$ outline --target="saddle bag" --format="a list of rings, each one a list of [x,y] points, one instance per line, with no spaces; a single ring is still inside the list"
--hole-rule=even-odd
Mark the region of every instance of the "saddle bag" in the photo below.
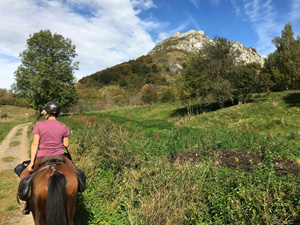
[[[23,200],[21,201],[26,201],[30,198],[31,194],[32,178],[33,178],[35,174],[32,174],[28,176],[21,180],[18,187],[18,195],[19,199]]]
[[[86,178],[85,173],[81,170],[77,168],[73,170],[77,173],[78,181],[78,192],[83,192],[86,188]]]
[[[31,160],[26,160],[28,161],[23,161],[22,163],[18,165],[14,168],[14,172],[20,177],[20,175],[26,167],[30,164]]]

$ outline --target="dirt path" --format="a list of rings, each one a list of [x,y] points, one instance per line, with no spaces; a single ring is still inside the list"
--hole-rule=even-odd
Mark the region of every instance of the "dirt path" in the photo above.
[[[9,170],[13,169],[17,164],[29,159],[29,155],[28,151],[29,149],[29,145],[27,136],[28,126],[31,124],[29,123],[14,127],[2,142],[0,145],[0,159],[2,159],[0,165],[0,171]],[[29,225],[33,225],[34,223],[31,215],[22,215],[22,211],[23,203],[20,208],[14,217],[9,221],[4,222],[7,225],[12,225],[12,224],[16,225],[20,224]],[[18,175],[15,175],[17,180],[19,181]],[[2,160],[9,157],[10,160]],[[11,146],[14,142],[16,146]],[[15,197],[12,201],[16,201]],[[17,191],[17,186],[16,189]]]

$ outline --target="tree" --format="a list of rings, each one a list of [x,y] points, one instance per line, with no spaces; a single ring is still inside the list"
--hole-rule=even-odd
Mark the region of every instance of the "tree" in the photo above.
[[[15,103],[15,99],[13,94],[11,90],[4,89],[0,88],[0,105],[13,105]]]
[[[222,108],[225,102],[233,99],[233,89],[232,82],[234,74],[234,69],[237,64],[237,58],[239,54],[236,50],[233,49],[230,41],[225,38],[215,37],[214,42],[205,44],[203,48],[188,61],[185,71],[178,82],[182,88],[177,90],[177,97],[188,99],[188,102],[194,102],[189,99],[198,99],[204,101],[217,102]],[[182,90],[183,94],[180,94],[180,90]]]
[[[148,84],[146,84],[141,88],[140,95],[141,93],[142,100],[144,104],[149,104],[153,103],[157,101],[157,93],[153,86]]]
[[[24,97],[29,102],[30,106],[37,110],[41,110],[47,102],[51,100],[59,102],[64,107],[71,105],[77,101],[77,93],[74,84],[75,82],[74,71],[78,69],[78,62],[73,61],[77,55],[75,51],[76,46],[72,44],[71,40],[58,34],[52,34],[50,30],[43,30],[28,37],[30,37],[27,41],[27,49],[20,54],[22,63],[15,72],[15,82],[13,86],[13,89],[16,95]]]
[[[269,55],[266,64],[266,68],[268,68],[270,75],[271,73],[271,78],[274,83],[273,89],[276,90],[295,89],[300,88],[300,39],[298,35],[296,40],[294,37],[294,33],[292,30],[292,25],[287,23],[281,33],[281,37],[275,37],[272,41],[276,48],[275,52]]]
[[[241,64],[243,65],[236,66],[232,82],[234,90],[234,95],[236,100],[240,103],[244,103],[248,101],[251,94],[255,92],[259,92],[262,90],[266,90],[267,83],[266,79],[265,74],[262,73],[262,69],[260,64],[258,63],[250,63],[248,64]]]

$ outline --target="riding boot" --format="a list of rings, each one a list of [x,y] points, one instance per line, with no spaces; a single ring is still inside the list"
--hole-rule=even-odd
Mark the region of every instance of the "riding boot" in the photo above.
[[[26,200],[23,211],[22,210],[22,214],[27,215],[25,214],[30,214],[29,205],[27,201]]]

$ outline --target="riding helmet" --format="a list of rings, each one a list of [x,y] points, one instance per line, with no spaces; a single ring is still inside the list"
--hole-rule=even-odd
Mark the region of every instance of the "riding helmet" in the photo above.
[[[48,113],[46,114],[52,115],[57,117],[60,113],[61,109],[61,107],[58,103],[54,101],[51,101],[49,102],[45,105],[44,110]]]

